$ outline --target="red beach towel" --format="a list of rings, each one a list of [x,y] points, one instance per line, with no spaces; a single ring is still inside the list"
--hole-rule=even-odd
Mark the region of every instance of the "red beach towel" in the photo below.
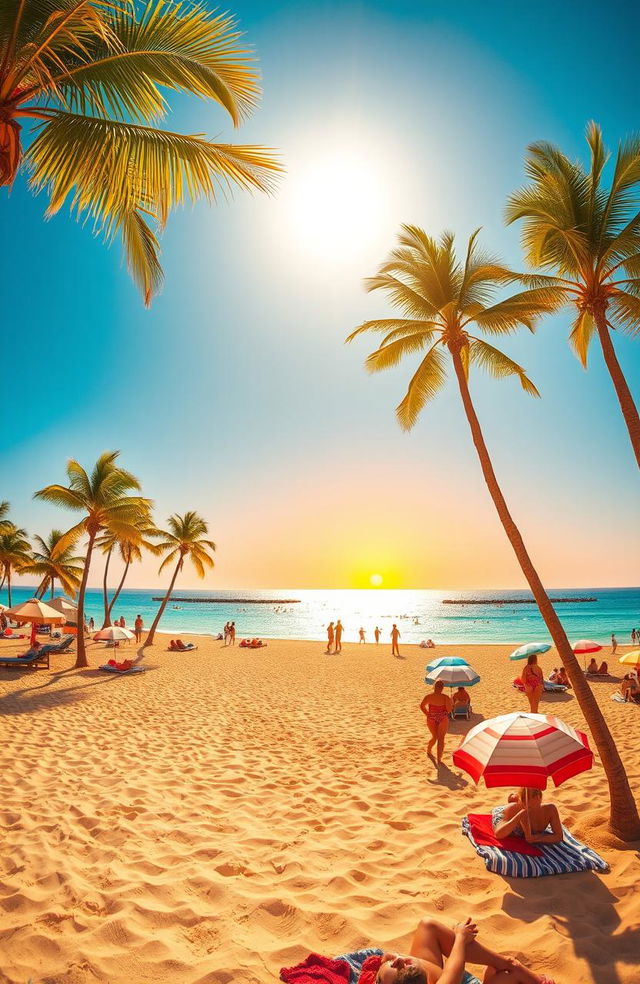
[[[544,854],[536,845],[529,844],[523,837],[511,836],[500,839],[495,836],[491,815],[469,813],[468,818],[470,831],[474,840],[478,845],[495,847],[518,854],[538,857]]]
[[[280,979],[288,984],[348,984],[350,977],[350,969],[346,961],[333,959],[312,953],[302,963],[290,968],[282,968],[280,972]]]
[[[372,955],[364,962],[360,976],[358,979],[358,984],[375,984],[375,978],[377,973],[380,968],[382,960],[380,956]]]

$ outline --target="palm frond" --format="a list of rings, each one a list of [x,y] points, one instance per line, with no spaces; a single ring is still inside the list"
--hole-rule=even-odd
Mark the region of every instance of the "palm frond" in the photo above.
[[[511,296],[490,307],[480,311],[474,315],[473,321],[484,330],[492,334],[508,334],[523,326],[533,331],[536,321],[544,314],[555,310],[567,302],[564,288],[550,286],[531,289]]]
[[[495,378],[499,379],[514,375],[518,377],[523,390],[532,396],[539,397],[539,391],[527,376],[524,369],[503,353],[486,342],[474,336],[469,336],[470,340],[469,355],[470,362],[483,369]]]
[[[573,323],[569,337],[569,342],[571,347],[579,359],[583,367],[587,367],[588,348],[595,329],[595,325],[593,317],[590,311],[585,308],[581,308],[578,312],[577,316]]]
[[[633,337],[637,337],[640,333],[640,297],[630,293],[622,291],[617,291],[610,300],[610,306],[613,312],[613,319],[616,328]]]
[[[34,493],[34,497],[62,507],[74,510],[82,510],[84,507],[84,502],[82,498],[78,493],[71,489],[63,486],[54,484],[46,487]]]
[[[372,373],[382,371],[398,364],[404,356],[423,349],[425,345],[433,336],[433,331],[425,330],[419,330],[384,344],[368,356],[365,361],[365,365],[368,371]]]
[[[420,413],[424,406],[436,396],[446,381],[446,356],[437,341],[429,350],[421,362],[417,370],[410,381],[406,395],[396,409],[396,414],[401,427],[405,430],[410,430],[416,423]]]

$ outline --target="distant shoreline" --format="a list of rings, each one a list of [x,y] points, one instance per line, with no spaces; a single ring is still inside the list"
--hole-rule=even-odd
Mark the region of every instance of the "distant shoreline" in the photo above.
[[[443,599],[442,603],[449,605],[511,605],[528,604],[535,605],[537,601],[533,598],[518,599],[512,598],[510,599]],[[556,598],[552,597],[548,600],[555,604],[570,603],[583,603],[596,602],[600,599],[596,597],[578,597]]]
[[[279,605],[300,603],[300,599],[271,599],[231,598],[210,598],[188,597],[170,597],[169,603],[196,603],[219,604],[275,604]],[[152,597],[152,601],[162,602],[164,597]]]

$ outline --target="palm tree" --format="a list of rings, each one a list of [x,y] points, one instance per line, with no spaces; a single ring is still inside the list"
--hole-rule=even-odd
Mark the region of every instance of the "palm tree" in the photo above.
[[[611,331],[619,331],[635,337],[640,330],[640,196],[633,193],[640,182],[640,137],[629,138],[618,148],[610,184],[606,187],[602,179],[609,154],[603,144],[600,128],[593,122],[588,125],[587,134],[591,160],[587,171],[580,162],[570,161],[559,149],[547,142],[530,145],[525,167],[531,183],[509,197],[507,208],[507,221],[524,220],[522,238],[527,260],[531,266],[554,271],[554,275],[522,278],[526,284],[548,287],[557,307],[570,306],[576,310],[568,341],[586,369],[588,348],[594,333],[598,336],[605,362],[616,392],[637,462],[640,468],[640,417],[615,351]]]
[[[54,528],[45,539],[35,535],[36,548],[29,563],[23,567],[23,573],[33,573],[43,578],[36,593],[36,597],[42,597],[50,587],[50,598],[54,597],[54,584],[57,579],[63,591],[67,596],[73,598],[82,580],[83,566],[83,558],[74,555],[74,548],[70,543],[67,534]]]
[[[27,164],[35,192],[46,189],[50,197],[47,215],[54,215],[68,199],[73,213],[91,221],[108,242],[121,235],[129,269],[148,305],[162,283],[158,238],[173,207],[202,196],[212,201],[234,188],[269,190],[280,168],[271,152],[258,146],[224,144],[159,128],[157,124],[169,112],[165,91],[187,92],[220,104],[237,127],[255,109],[260,92],[253,59],[232,17],[214,13],[193,2],[94,0],[6,0],[0,7],[0,185],[12,185],[22,159]],[[32,143],[23,149],[22,122],[30,122]]]
[[[416,227],[404,225],[399,246],[375,276],[366,282],[369,290],[383,290],[401,313],[399,318],[365,322],[349,336],[348,342],[365,331],[385,334],[379,347],[365,361],[371,372],[397,365],[403,356],[426,350],[409,384],[408,392],[396,410],[400,424],[406,430],[413,427],[422,409],[445,385],[448,365],[452,365],[483,475],[506,534],[567,672],[600,754],[609,784],[611,805],[610,816],[611,829],[625,841],[640,837],[640,819],[620,757],[605,721],[534,566],[500,489],[467,384],[471,366],[480,367],[496,378],[515,376],[526,393],[540,395],[521,367],[489,343],[469,331],[472,325],[485,334],[506,335],[523,326],[532,330],[535,322],[554,302],[545,288],[530,289],[492,304],[495,287],[514,279],[498,262],[478,252],[475,233],[471,236],[463,263],[456,259],[452,236],[445,233],[437,243]]]
[[[20,573],[31,560],[31,546],[27,538],[26,530],[17,527],[11,523],[5,523],[4,532],[0,532],[0,568],[2,572],[2,584],[6,583],[9,609],[12,605],[11,582],[11,576],[13,571]]]
[[[142,561],[142,548],[154,553],[159,553],[156,545],[147,538],[156,535],[156,530],[150,523],[150,513],[145,509],[140,518],[140,526],[132,525],[128,533],[121,532],[117,534],[110,530],[106,530],[97,544],[106,556],[103,578],[103,593],[104,615],[102,629],[111,625],[111,613],[124,585],[131,563]],[[112,554],[117,547],[125,566],[119,583],[110,601],[108,597],[108,573]]]
[[[73,458],[67,463],[68,486],[50,485],[35,493],[34,497],[85,514],[82,519],[67,535],[70,539],[86,535],[88,539],[83,573],[78,595],[78,627],[76,667],[87,667],[84,633],[84,601],[94,543],[101,530],[109,529],[117,533],[127,531],[140,514],[141,509],[151,507],[148,499],[126,494],[132,490],[136,491],[140,489],[139,481],[129,472],[121,468],[116,462],[120,452],[102,452],[90,474]]]
[[[189,556],[199,578],[205,578],[205,568],[213,568],[214,562],[210,554],[216,550],[215,542],[203,538],[208,534],[208,525],[195,511],[189,511],[182,516],[175,514],[168,519],[168,530],[158,530],[157,535],[161,538],[157,546],[158,553],[168,553],[159,569],[159,573],[175,560],[176,564],[168,589],[148,634],[145,645],[152,645],[157,628],[172,592],[178,575],[184,565],[185,558]]]

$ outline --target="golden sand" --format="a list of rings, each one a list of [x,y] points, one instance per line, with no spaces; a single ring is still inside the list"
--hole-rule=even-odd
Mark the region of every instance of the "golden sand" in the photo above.
[[[460,832],[460,820],[467,811],[485,812],[505,795],[478,787],[456,768],[437,772],[425,756],[425,724],[418,709],[425,662],[460,649],[440,645],[434,652],[403,646],[403,660],[390,657],[387,646],[346,644],[340,656],[324,656],[321,643],[269,641],[268,649],[249,651],[194,637],[199,651],[186,657],[169,654],[161,636],[145,657],[147,673],[122,677],[70,669],[74,655],[54,657],[51,671],[0,672],[0,736],[3,764],[0,783],[0,981],[68,984],[170,982],[174,984],[263,984],[313,949],[329,955],[371,944],[401,949],[420,915],[434,915],[450,923],[472,913],[489,945],[515,954],[563,984],[636,984],[640,979],[640,905],[638,849],[619,850],[602,825],[607,803],[605,779],[600,764],[552,793],[568,826],[608,858],[612,872],[602,876],[589,873],[532,880],[510,880],[488,873]],[[472,692],[474,711],[487,717],[525,707],[525,699],[509,686],[515,668],[505,660],[511,646],[473,646],[463,650],[483,679]],[[612,683],[592,684],[621,750],[635,790],[640,789],[640,708],[611,703]],[[575,698],[547,698],[540,707],[584,728]],[[448,762],[468,723],[452,724],[445,755]],[[92,643],[88,651],[93,667],[105,659],[104,649]],[[540,660],[546,673],[555,664],[553,651]],[[2,643],[5,655],[16,651],[16,644]]]

